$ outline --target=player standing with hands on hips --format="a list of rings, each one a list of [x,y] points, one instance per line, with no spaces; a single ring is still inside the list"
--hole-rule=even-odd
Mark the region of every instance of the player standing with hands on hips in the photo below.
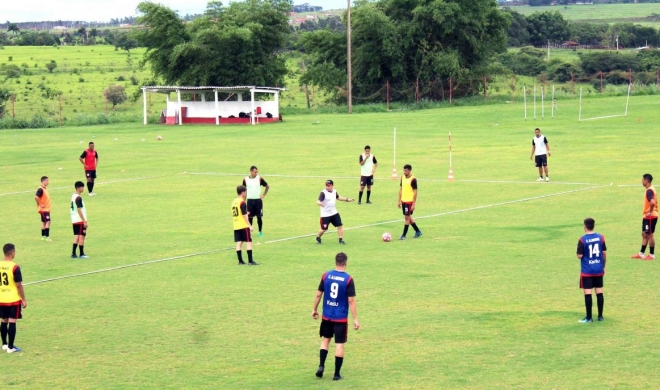
[[[351,198],[344,198],[338,195],[337,191],[333,187],[333,180],[327,180],[325,184],[326,188],[321,192],[316,202],[320,209],[320,222],[321,226],[315,241],[320,245],[322,242],[321,237],[327,230],[330,224],[336,227],[339,240],[339,244],[344,245],[343,236],[343,225],[339,214],[335,205],[337,200],[348,202],[352,202],[355,200]]]
[[[643,175],[642,183],[646,190],[645,191],[643,206],[642,235],[643,238],[640,252],[632,257],[633,258],[645,260],[654,260],[655,256],[654,252],[655,246],[654,234],[658,218],[658,200],[657,193],[652,183],[653,178],[652,175],[647,173]],[[649,256],[644,255],[647,245],[649,246]]]
[[[70,207],[70,214],[73,227],[73,231],[74,235],[71,258],[78,258],[85,259],[89,257],[84,252],[84,245],[88,224],[86,209],[81,195],[85,187],[83,182],[77,181],[74,185],[75,189],[75,193],[72,195]],[[76,256],[76,248],[79,247],[80,256]]]
[[[532,141],[532,152],[530,158],[531,161],[534,157],[535,165],[538,169],[539,174],[540,178],[536,181],[543,181],[543,173],[545,170],[545,181],[550,182],[547,163],[547,157],[551,155],[550,147],[546,137],[542,135],[539,128],[535,128],[535,136]]]
[[[269,191],[269,186],[263,178],[258,175],[258,169],[255,165],[250,168],[250,175],[244,178],[243,183],[247,190],[247,201],[248,219],[251,226],[253,223],[253,219],[256,215],[258,226],[258,236],[263,237],[262,229],[263,225],[262,219],[263,215],[263,199]],[[261,187],[265,187],[264,192],[261,194]]]
[[[577,258],[581,260],[580,287],[584,292],[584,296],[586,312],[586,317],[578,322],[583,323],[589,323],[593,322],[592,315],[592,288],[596,289],[598,313],[598,321],[603,321],[603,308],[604,304],[603,289],[603,277],[605,272],[606,258],[606,249],[605,238],[600,234],[594,232],[595,222],[591,217],[584,220],[584,228],[585,234],[579,240],[577,247]]]
[[[236,243],[236,251],[239,265],[245,265],[242,256],[242,245],[245,241],[249,265],[257,265],[259,264],[253,261],[251,232],[254,230],[248,219],[247,206],[245,201],[247,191],[246,187],[241,185],[236,188],[238,196],[232,203],[232,218],[234,230],[234,239]]]
[[[323,377],[325,362],[328,354],[329,344],[334,335],[335,341],[335,370],[333,380],[342,380],[340,373],[344,358],[344,345],[347,341],[348,331],[348,312],[350,308],[354,323],[354,329],[358,330],[360,326],[357,315],[355,284],[353,278],[345,272],[347,263],[347,254],[340,252],[335,256],[335,269],[324,273],[319,284],[314,301],[312,316],[315,320],[319,318],[318,306],[323,298],[323,311],[319,334],[323,338],[320,348],[320,364],[315,375],[319,378]]]
[[[410,164],[406,164],[403,169],[404,175],[401,179],[400,184],[400,188],[398,196],[398,208],[401,208],[405,219],[403,233],[398,240],[405,240],[410,224],[415,231],[414,239],[422,236],[422,231],[417,226],[412,216],[415,209],[418,191],[416,178],[411,174],[412,168]]]
[[[364,153],[360,155],[359,159],[359,163],[361,167],[360,188],[358,201],[358,205],[362,203],[362,199],[365,185],[367,188],[367,192],[366,203],[371,204],[370,198],[371,192],[371,187],[374,183],[374,175],[378,165],[377,162],[376,157],[370,153],[370,147],[368,144],[364,149]]]
[[[96,177],[96,171],[98,164],[98,154],[95,150],[95,146],[93,142],[89,142],[88,148],[82,153],[79,159],[82,164],[83,164],[87,181],[87,185],[89,196],[94,196],[95,194],[93,191],[94,185],[94,181]]]
[[[44,241],[52,241],[49,235],[50,225],[51,221],[50,212],[51,206],[51,202],[47,188],[50,179],[46,176],[41,176],[41,185],[37,190],[35,194],[35,200],[37,205],[38,213],[40,214],[42,239]]]

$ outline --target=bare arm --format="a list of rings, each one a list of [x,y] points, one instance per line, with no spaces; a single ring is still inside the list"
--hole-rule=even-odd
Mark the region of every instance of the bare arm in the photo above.
[[[550,146],[548,142],[546,142],[547,153],[549,157],[551,155]]]
[[[41,205],[39,201],[40,198],[39,197],[35,195],[35,198],[34,196],[37,206],[39,207]]]
[[[535,145],[532,145],[532,149],[530,157],[530,160],[532,160],[534,155],[535,149]]]
[[[372,171],[372,175],[376,173],[375,172],[378,166],[378,163],[374,163],[374,165]]]
[[[313,307],[312,316],[314,319],[318,319],[318,311],[317,311],[323,292],[317,290],[316,295],[314,301]]]
[[[268,186],[270,185],[266,185],[265,188],[265,189],[262,195],[261,196],[262,200],[264,196],[265,197],[268,192],[270,187]]]
[[[583,254],[577,254],[577,256],[576,254],[577,258],[581,260],[583,258]]]
[[[250,225],[248,216],[247,214],[243,214],[243,218],[247,225],[248,225],[250,230],[252,231],[253,229],[252,225]]]
[[[346,198],[339,196],[336,198],[341,201],[349,202],[353,202],[355,200],[352,198]]]
[[[602,252],[603,256],[603,270],[605,270],[606,264],[607,255],[607,251],[604,251]]]
[[[354,321],[354,330],[358,330],[360,326],[357,314],[357,308],[356,304],[355,297],[349,297],[348,299],[349,303],[349,307]]]
[[[80,218],[83,222],[84,226],[87,226],[87,223],[86,219],[85,219],[81,209],[79,207],[77,211]]]
[[[418,191],[417,189],[413,189],[413,200],[411,208],[411,210],[414,210],[415,208],[416,202]]]
[[[81,156],[79,159],[79,160],[84,166],[84,160]]]
[[[401,208],[401,204],[402,204],[401,200],[402,194],[402,188],[400,187],[398,194],[398,208]]]
[[[18,293],[21,299],[21,304],[23,308],[27,307],[27,303],[24,291],[24,289],[21,282],[17,282],[16,284]]]

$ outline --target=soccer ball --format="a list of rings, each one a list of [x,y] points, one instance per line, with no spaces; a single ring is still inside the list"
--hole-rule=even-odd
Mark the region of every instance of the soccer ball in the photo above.
[[[392,236],[391,235],[389,232],[384,232],[382,236],[382,240],[385,242],[389,242],[390,241]]]
[[[157,138],[157,140],[160,140],[158,141],[162,140],[162,136],[158,135]]]

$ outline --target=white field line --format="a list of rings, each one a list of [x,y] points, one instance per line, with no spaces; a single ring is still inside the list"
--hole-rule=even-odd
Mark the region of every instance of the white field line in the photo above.
[[[98,182],[94,185],[104,185],[117,183],[134,181],[145,180],[164,177],[173,175],[158,175],[156,176],[139,177],[137,178],[123,179],[104,182]],[[21,191],[4,193],[0,193],[0,196],[14,195],[19,194],[32,193],[37,190],[29,190],[27,191]],[[50,191],[66,189],[70,189],[74,187],[71,186],[64,187],[56,187],[47,189]]]
[[[625,185],[618,185],[618,187],[642,187],[642,185],[640,184],[629,184]]]
[[[599,184],[592,183],[570,182],[553,182],[522,181],[478,180],[468,180],[460,179],[456,182],[477,183],[510,184],[549,184],[572,185],[585,185],[594,186]],[[270,174],[267,174],[263,177],[277,177],[301,179],[313,178],[330,179],[349,179],[353,180],[358,178],[358,176],[337,176],[327,175],[323,176],[309,175]],[[246,174],[211,172],[187,172],[183,174],[198,175],[233,176],[247,176]],[[447,182],[447,179],[426,179],[417,177],[417,180],[429,182]],[[374,180],[386,180],[391,181],[392,179],[388,177],[375,177]]]
[[[618,114],[620,115],[613,115],[597,117],[587,118],[582,118],[581,121],[595,120],[600,119],[612,118],[617,117],[621,117],[625,115],[621,114]]]
[[[24,285],[31,285],[88,275],[106,272],[128,268],[186,258],[226,251],[235,249],[234,247],[230,247],[199,252],[166,258],[147,261],[124,265],[87,272],[56,277],[37,281],[24,283]],[[591,190],[606,187],[611,187],[608,185],[604,185],[559,192],[537,196],[502,202],[462,209],[455,210],[418,217],[414,219],[420,219],[433,218],[448,215],[496,207],[552,197],[557,196]],[[343,230],[353,230],[382,225],[396,223],[400,223],[401,219],[386,221],[346,228]],[[314,236],[318,233],[311,233],[302,235],[268,241],[264,244],[271,244]],[[336,233],[335,229],[327,233]]]

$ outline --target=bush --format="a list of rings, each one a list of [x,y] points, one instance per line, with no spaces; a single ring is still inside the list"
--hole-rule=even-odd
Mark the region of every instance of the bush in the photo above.
[[[13,56],[9,56],[8,59],[9,62],[13,61]]]
[[[78,81],[81,83],[84,83],[85,81],[86,80],[82,77],[79,77]]]
[[[125,81],[125,77],[122,75],[121,75],[117,77],[117,81]]]
[[[135,75],[132,75],[130,79],[132,85],[138,85],[139,83],[139,81]]]
[[[57,66],[57,65],[56,61],[52,60],[44,66],[48,69],[49,73],[52,73],[53,71]]]
[[[562,83],[571,81],[571,72],[575,79],[582,77],[583,73],[581,68],[577,65],[570,63],[564,63],[557,66],[551,70],[548,75],[548,79],[557,81]]]
[[[104,95],[108,101],[112,104],[113,110],[117,104],[122,104],[127,98],[124,86],[122,85],[113,85],[115,86],[110,86],[104,91]]]
[[[12,64],[5,67],[5,73],[8,78],[16,78],[20,77],[21,73],[21,71],[19,67],[13,64]]]
[[[618,71],[616,70],[625,71],[631,69],[634,71],[639,70],[639,61],[635,55],[626,54],[618,52],[596,52],[594,53],[580,53],[578,54],[581,60],[581,67],[586,74],[595,74],[601,71],[605,72]]]

